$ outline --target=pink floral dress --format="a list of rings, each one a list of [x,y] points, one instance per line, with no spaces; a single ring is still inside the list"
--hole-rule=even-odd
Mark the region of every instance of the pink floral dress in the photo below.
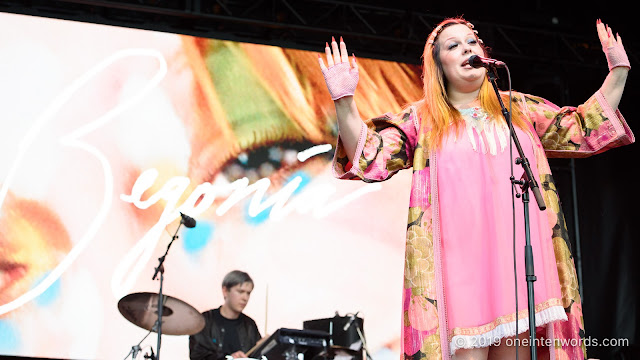
[[[466,126],[461,132],[447,137],[437,155],[439,158],[437,172],[439,186],[444,291],[447,308],[450,352],[454,354],[457,349],[484,347],[497,343],[502,338],[516,335],[516,316],[513,252],[514,221],[515,225],[518,292],[518,334],[528,330],[527,289],[524,267],[524,251],[525,241],[523,205],[520,199],[513,198],[510,179],[511,165],[519,155],[514,147],[510,157],[509,130],[506,124],[495,121],[478,106],[460,110]],[[530,235],[537,280],[534,284],[537,328],[555,321],[568,320],[563,307],[551,236],[544,213],[537,206],[532,195],[529,214]],[[538,183],[540,183],[531,138],[517,127],[516,133]],[[520,165],[514,165],[514,178],[519,179],[524,171]]]
[[[503,185],[510,155],[501,141],[501,127],[485,127],[483,122],[469,121],[463,134],[440,151],[429,151],[429,126],[423,127],[414,107],[410,106],[398,115],[387,114],[363,123],[359,142],[351,164],[339,137],[334,157],[333,171],[336,178],[370,182],[386,180],[402,169],[412,168],[412,181],[408,212],[401,325],[403,357],[412,360],[448,358],[457,348],[475,346],[480,339],[493,339],[515,333],[515,294],[511,237],[510,184]],[[518,134],[536,175],[547,208],[544,212],[535,211],[535,201],[530,202],[535,269],[539,279],[536,283],[536,326],[541,325],[541,335],[550,340],[547,350],[551,359],[586,359],[585,334],[577,279],[563,215],[547,157],[585,157],[636,141],[621,113],[611,108],[601,92],[597,92],[579,107],[559,107],[539,97],[517,93],[512,94],[513,105],[524,114],[528,128],[519,130]],[[529,326],[521,270],[518,270],[518,331]],[[522,217],[516,214],[517,258],[522,259]]]

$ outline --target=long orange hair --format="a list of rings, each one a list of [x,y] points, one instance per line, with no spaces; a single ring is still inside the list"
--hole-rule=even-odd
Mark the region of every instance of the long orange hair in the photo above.
[[[437,26],[425,45],[423,56],[423,98],[412,104],[416,106],[417,113],[421,120],[421,134],[426,135],[430,149],[436,149],[441,145],[444,138],[452,127],[456,132],[461,129],[464,122],[459,111],[450,103],[446,89],[446,81],[439,55],[440,51],[437,39],[440,32],[446,27],[457,24],[462,24],[472,28],[470,23],[460,17],[446,19]],[[481,107],[496,121],[506,123],[501,111],[501,107],[491,83],[485,78],[481,86],[478,97]],[[514,125],[522,129],[528,129],[525,123],[523,113],[514,105],[512,113],[512,121]],[[488,53],[488,49],[476,34],[476,37],[486,57]],[[503,103],[508,107],[509,95],[501,92]]]

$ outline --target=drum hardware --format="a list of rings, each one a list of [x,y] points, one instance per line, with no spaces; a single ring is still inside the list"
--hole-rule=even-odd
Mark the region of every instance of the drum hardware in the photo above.
[[[151,332],[152,331],[149,331],[140,342],[132,347],[128,354],[126,355],[124,359],[126,360],[131,354],[132,358],[132,359],[136,359],[136,358],[138,354],[142,349],[140,346],[141,343],[148,337]],[[145,357],[146,359],[146,354]]]
[[[180,213],[181,220],[164,253],[158,260],[158,265],[155,269],[152,280],[156,280],[159,273],[159,293],[135,293],[127,295],[118,301],[118,309],[124,317],[132,323],[149,331],[142,341],[133,347],[125,359],[132,354],[134,359],[140,349],[140,343],[152,332],[158,333],[157,340],[156,354],[151,350],[151,354],[144,357],[154,360],[159,360],[163,332],[168,335],[194,335],[203,329],[205,325],[204,316],[194,308],[181,300],[163,294],[164,268],[163,264],[171,246],[177,238],[178,231],[183,224],[190,229],[196,226],[196,221],[190,217]]]
[[[363,318],[358,316],[359,312],[347,314],[341,317],[336,310],[335,317],[309,320],[303,322],[303,329],[325,331],[330,334],[330,352],[326,354],[331,360],[337,355],[349,356],[354,360],[363,360],[363,352],[368,360],[372,360],[369,352],[367,346],[363,331]]]
[[[305,330],[281,328],[252,348],[246,355],[251,358],[261,358],[265,357],[269,360],[310,360],[320,353],[327,351],[329,340],[329,334],[323,331]]]
[[[140,344],[153,332],[157,332],[160,336],[158,324],[158,294],[154,293],[142,293],[131,293],[118,301],[118,308],[123,317],[135,325],[149,331],[137,345],[134,345],[125,358],[126,360],[131,354],[134,360],[140,350],[141,352]],[[201,313],[185,302],[176,298],[167,295],[163,295],[163,299],[164,303],[162,313],[162,329],[164,335],[193,335],[201,331],[205,325],[205,320]],[[145,358],[152,355],[154,360],[158,360],[151,347],[151,355],[145,355]]]

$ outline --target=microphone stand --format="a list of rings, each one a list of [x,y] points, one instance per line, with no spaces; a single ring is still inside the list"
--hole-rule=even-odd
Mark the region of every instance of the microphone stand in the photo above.
[[[534,283],[536,280],[532,249],[530,241],[529,204],[529,195],[528,191],[531,190],[540,210],[545,210],[546,206],[543,199],[529,163],[523,151],[512,124],[510,113],[505,107],[496,84],[497,74],[495,65],[487,65],[487,72],[488,78],[492,85],[496,94],[501,107],[502,113],[509,127],[511,136],[519,154],[519,158],[516,159],[515,163],[522,166],[524,172],[520,180],[516,180],[512,175],[510,178],[512,185],[519,185],[521,188],[522,199],[524,212],[525,236],[525,261],[528,301],[530,345],[531,360],[537,359],[535,340],[535,318]],[[516,313],[516,323],[518,320]]]
[[[156,323],[156,329],[158,334],[157,339],[157,346],[156,350],[157,354],[155,356],[151,355],[151,359],[155,360],[159,360],[160,358],[161,339],[162,333],[162,316],[164,304],[163,293],[164,268],[163,264],[170,248],[176,238],[178,237],[177,234],[180,228],[184,221],[184,219],[181,219],[180,223],[175,232],[171,240],[168,245],[164,255],[159,258],[159,265],[155,269],[154,276],[153,274],[152,280],[155,280],[158,274],[160,274],[160,283],[159,287],[157,309],[158,319]]]

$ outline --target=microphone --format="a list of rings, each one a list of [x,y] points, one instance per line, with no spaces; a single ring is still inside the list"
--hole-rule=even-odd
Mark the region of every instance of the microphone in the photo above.
[[[477,55],[473,55],[469,57],[468,61],[471,66],[475,68],[483,67],[487,68],[492,67],[501,68],[506,66],[504,62],[495,59],[487,58],[482,57]]]
[[[347,331],[350,327],[356,318],[359,311],[354,314],[351,315],[350,319],[347,323],[343,328],[343,331]]]
[[[191,228],[195,227],[196,225],[196,221],[195,219],[184,214],[180,212],[181,218],[182,218],[181,223],[185,225],[186,227]]]

